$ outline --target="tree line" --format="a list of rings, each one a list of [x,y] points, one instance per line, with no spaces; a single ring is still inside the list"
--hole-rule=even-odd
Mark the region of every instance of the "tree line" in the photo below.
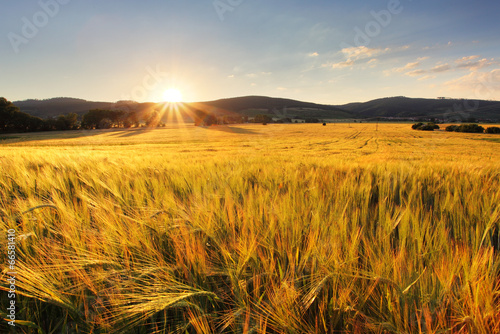
[[[57,131],[87,129],[108,129],[113,127],[122,128],[138,127],[144,124],[149,127],[164,126],[159,112],[155,110],[146,112],[144,111],[134,111],[94,109],[89,111],[80,117],[75,113],[70,113],[45,119],[31,115],[22,111],[10,101],[0,96],[0,132],[24,132],[47,131]]]
[[[0,96],[0,132],[24,132],[47,131],[83,130],[139,127],[143,126],[150,127],[166,126],[162,121],[162,115],[156,110],[116,110],[94,109],[80,116],[75,113],[70,113],[45,119],[31,115],[22,111],[11,102]],[[268,115],[262,114],[256,115],[252,120],[247,116],[240,115],[222,116],[218,117],[211,113],[204,111],[195,109],[191,111],[194,115],[194,122],[196,126],[206,126],[228,124],[255,123],[289,123],[298,122],[298,119],[293,120],[287,117],[275,120]],[[306,123],[320,123],[321,121],[315,118],[299,118]]]
[[[485,128],[477,124],[471,123],[473,124],[450,125],[445,128],[445,131],[452,132],[476,133],[496,134],[500,134],[500,127],[491,127]],[[440,127],[434,123],[430,122],[426,124],[420,122],[412,125],[412,129],[417,130],[429,131],[433,131],[436,129],[440,129]]]
[[[0,132],[25,132],[76,129],[79,127],[78,122],[78,115],[74,113],[70,113],[66,115],[62,115],[56,118],[44,119],[37,117],[31,115],[20,111],[20,109],[11,102],[0,96]]]

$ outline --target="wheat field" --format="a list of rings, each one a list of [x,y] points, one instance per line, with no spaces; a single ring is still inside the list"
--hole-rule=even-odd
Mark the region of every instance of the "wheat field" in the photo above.
[[[8,333],[7,231],[16,231],[16,326],[18,333],[462,333],[500,333],[500,164],[498,135],[414,131],[409,124],[336,124],[312,124],[215,126],[207,128],[179,125],[153,130],[142,129],[48,133],[4,136],[0,142],[0,212],[2,232],[0,259],[3,265],[0,332]]]

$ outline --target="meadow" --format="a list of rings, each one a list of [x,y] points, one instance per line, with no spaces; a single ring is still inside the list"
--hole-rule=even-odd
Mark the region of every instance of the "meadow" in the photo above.
[[[101,130],[4,136],[0,140],[0,212],[2,236],[0,258],[3,265],[0,302],[0,332],[9,333],[8,319],[7,230],[16,231],[16,327],[18,333],[416,333],[500,333],[500,164],[498,135],[416,131],[408,124],[352,124],[286,124],[219,126],[206,128],[179,125],[153,130]]]

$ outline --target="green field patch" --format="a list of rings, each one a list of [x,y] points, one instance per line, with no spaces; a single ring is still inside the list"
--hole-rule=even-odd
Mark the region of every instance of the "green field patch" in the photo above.
[[[476,140],[480,140],[492,142],[500,143],[500,138],[479,138],[477,139],[473,139]]]
[[[23,137],[9,136],[0,136],[0,141],[9,140],[13,140],[18,139]]]

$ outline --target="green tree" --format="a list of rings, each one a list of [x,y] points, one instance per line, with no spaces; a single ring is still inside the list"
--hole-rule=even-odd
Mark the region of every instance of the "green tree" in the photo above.
[[[267,123],[272,122],[272,118],[270,116],[263,114],[258,114],[260,115],[256,115],[254,121],[256,123]]]
[[[500,134],[500,127],[488,127],[485,131],[485,133],[490,134]]]
[[[461,125],[460,125],[458,130],[459,132],[474,133],[482,133],[484,132],[484,128],[483,127],[478,125],[479,124],[463,124]]]
[[[107,118],[104,118],[100,120],[98,124],[98,129],[110,129],[113,125],[113,121],[111,119]]]
[[[420,122],[412,125],[412,129],[416,130],[431,131],[441,128],[438,125],[432,122],[430,122],[426,124]]]
[[[6,131],[15,114],[20,112],[19,108],[17,107],[11,102],[2,97],[0,99],[0,131]]]
[[[0,100],[0,131],[5,132],[5,131],[14,132],[22,132],[37,131],[42,129],[44,121],[41,119],[20,111],[20,109],[11,102],[2,97]]]
[[[89,129],[93,129],[100,128],[99,126],[100,122],[104,119],[109,119],[111,122],[111,127],[114,125],[118,126],[122,126],[124,120],[125,112],[118,110],[113,110],[93,109],[88,112],[83,116],[82,121],[82,128]]]

